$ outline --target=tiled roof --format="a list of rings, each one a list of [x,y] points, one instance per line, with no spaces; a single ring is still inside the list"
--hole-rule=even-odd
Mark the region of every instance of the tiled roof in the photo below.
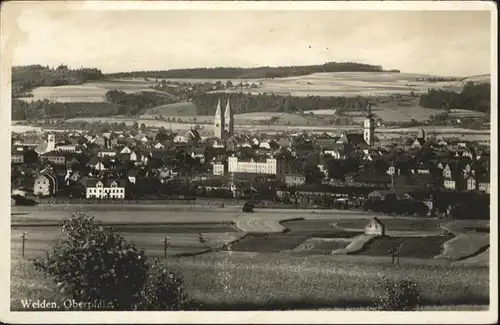
[[[123,179],[101,179],[90,177],[85,176],[80,179],[80,183],[85,187],[95,187],[98,182],[100,181],[104,183],[104,187],[110,187],[110,186],[113,181],[117,182],[118,186],[121,187],[125,187],[126,183],[127,182]]]

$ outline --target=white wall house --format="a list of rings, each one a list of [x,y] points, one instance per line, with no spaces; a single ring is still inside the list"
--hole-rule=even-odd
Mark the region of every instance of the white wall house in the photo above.
[[[115,157],[117,153],[115,152],[117,151],[111,150],[105,150],[98,152],[98,157],[104,158],[105,157]]]
[[[125,199],[125,185],[123,181],[117,180],[113,180],[106,182],[101,180],[97,180],[94,185],[91,181],[86,188],[86,198],[89,199],[93,198],[102,199]]]
[[[223,176],[225,174],[224,171],[224,164],[220,163],[214,163],[213,166],[213,175],[219,175]]]
[[[479,182],[478,187],[479,190],[489,194],[490,192],[490,183],[488,182]]]
[[[456,188],[456,181],[451,179],[445,179],[444,182],[444,188],[451,190],[455,190]]]

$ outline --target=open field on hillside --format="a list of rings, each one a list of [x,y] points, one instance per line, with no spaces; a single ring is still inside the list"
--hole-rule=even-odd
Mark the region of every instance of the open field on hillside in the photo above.
[[[319,73],[303,76],[271,79],[243,80],[237,79],[231,80],[234,84],[249,82],[258,84],[258,88],[248,89],[236,88],[219,92],[232,92],[271,93],[296,96],[369,96],[391,95],[395,93],[404,94],[425,92],[430,88],[444,88],[450,90],[460,91],[463,86],[463,81],[447,82],[439,82],[417,81],[418,78],[431,77],[419,74],[380,72],[339,72],[337,73]],[[64,102],[104,102],[104,95],[108,90],[116,89],[128,92],[135,92],[147,89],[149,85],[155,84],[156,80],[152,78],[148,81],[143,78],[123,78],[104,81],[89,82],[82,85],[76,85],[49,87],[40,87],[33,90],[33,97],[23,99],[28,101],[48,99]],[[171,81],[193,83],[217,82],[216,79],[168,79]],[[481,76],[480,80],[486,79]]]
[[[441,255],[440,255],[435,258],[440,258],[452,260],[457,261],[462,260],[476,256],[485,251],[489,248],[490,244],[490,239],[489,234],[478,234],[468,233],[466,234],[461,234],[445,243],[444,244],[444,250]]]
[[[427,259],[431,259],[440,254],[443,250],[443,244],[453,237],[447,236],[438,236],[416,237],[393,237],[385,236],[376,238],[367,243],[357,254],[373,256],[384,256],[389,257],[390,255],[389,251],[399,245],[401,244],[400,257],[406,257]]]
[[[407,122],[413,119],[417,121],[425,121],[429,119],[431,115],[436,115],[442,112],[437,110],[422,107],[418,106],[418,102],[408,106],[400,106],[386,105],[382,104],[378,106],[373,109],[373,113],[384,121],[387,122]]]
[[[419,78],[432,76],[417,74],[382,72],[338,72],[334,73],[318,73],[302,76],[259,80],[259,86],[256,88],[242,91],[258,94],[259,93],[270,93],[297,96],[344,96],[348,97],[353,96],[371,96],[390,95],[396,93],[405,94],[426,92],[430,88],[444,88],[451,90],[460,91],[463,86],[463,81],[445,82],[439,82],[417,81]],[[239,92],[243,90],[236,88],[235,89],[216,91],[217,92]]]
[[[104,102],[106,92],[110,90],[120,90],[128,93],[132,93],[146,90],[151,91],[153,90],[147,87],[154,84],[154,81],[136,80],[119,80],[104,81],[96,81],[90,82],[80,85],[72,85],[48,87],[49,86],[35,88],[32,92],[33,97],[20,98],[27,101],[32,101],[48,99],[48,100],[60,102]]]
[[[384,274],[396,280],[409,279],[420,285],[424,305],[433,307],[460,304],[485,305],[489,303],[489,278],[487,264],[464,263],[457,264],[444,260],[427,259],[428,252],[437,249],[439,243],[421,240],[424,245],[413,245],[411,254],[403,254],[399,266],[392,265],[389,257],[378,254],[340,256],[328,254],[333,250],[344,248],[347,238],[359,234],[333,227],[334,222],[348,226],[364,226],[372,216],[368,213],[352,211],[274,211],[245,214],[233,211],[191,212],[159,211],[144,209],[143,213],[132,211],[88,211],[97,221],[109,223],[128,240],[133,242],[149,256],[163,256],[163,237],[170,237],[167,264],[181,273],[185,281],[188,294],[208,310],[296,309],[341,308],[365,308],[372,304],[382,292],[377,283]],[[11,234],[12,271],[11,276],[11,307],[20,310],[19,298],[54,299],[54,285],[36,271],[29,262],[20,258],[21,244],[20,234],[27,230],[26,257],[43,256],[60,232],[56,227],[12,227]],[[41,211],[15,208],[11,219],[21,222],[48,221],[53,223],[68,215],[72,211]],[[291,217],[308,219],[281,222],[285,233],[247,234],[235,228],[233,222],[249,220],[248,224],[268,229],[267,221],[274,223]],[[436,221],[379,216],[388,227],[402,230],[434,228]],[[225,246],[227,251],[198,255]],[[315,243],[309,248],[290,250],[311,242]],[[467,227],[466,220],[454,227]],[[199,232],[205,241],[199,242]]]
[[[410,261],[394,266],[388,260],[368,257],[355,258],[342,256],[315,256],[287,255],[267,253],[263,254],[225,252],[178,258],[170,257],[167,262],[170,267],[180,272],[184,278],[187,292],[205,310],[256,310],[342,308],[365,308],[371,306],[383,292],[377,283],[384,274],[395,280],[410,279],[418,284],[421,292],[423,309],[430,308],[446,309],[447,305],[489,305],[489,279],[488,268],[483,267],[447,265],[433,261]],[[35,270],[30,262],[22,259],[15,251],[12,255],[11,296],[11,310],[21,310],[20,298],[56,299],[55,286],[44,276]],[[469,310],[468,306],[463,306],[463,310]]]
[[[161,115],[165,117],[171,117],[175,116],[186,117],[197,118],[197,107],[191,102],[180,102],[182,103],[177,103],[164,105],[151,108],[146,111],[141,117],[144,118],[149,118]]]

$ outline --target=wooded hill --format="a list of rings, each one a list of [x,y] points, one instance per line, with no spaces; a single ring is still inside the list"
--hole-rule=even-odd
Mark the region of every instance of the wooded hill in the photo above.
[[[290,66],[270,67],[262,67],[246,68],[226,67],[204,68],[182,69],[175,69],[156,71],[143,71],[127,72],[108,74],[105,76],[116,78],[132,77],[155,78],[188,78],[211,79],[247,79],[276,78],[307,75],[312,73],[327,72],[384,72],[383,68],[380,66],[349,62],[328,62],[321,65]],[[400,72],[397,70],[392,70],[392,72]]]
[[[26,94],[34,88],[42,86],[56,86],[82,84],[88,81],[101,79],[103,75],[101,70],[94,68],[82,68],[73,70],[64,65],[61,65],[56,68],[51,68],[47,66],[35,65],[31,65],[27,66],[17,66],[12,68],[12,90],[13,98],[19,97],[30,96],[29,94]]]

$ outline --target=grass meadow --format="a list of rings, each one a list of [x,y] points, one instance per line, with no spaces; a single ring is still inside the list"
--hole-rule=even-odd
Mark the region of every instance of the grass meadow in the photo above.
[[[344,96],[348,97],[353,96],[371,96],[390,95],[396,93],[405,94],[426,92],[430,88],[439,88],[443,87],[452,90],[460,90],[463,86],[462,81],[444,82],[438,82],[418,81],[419,78],[431,76],[417,74],[380,72],[336,72],[334,73],[315,73],[310,75],[271,79],[265,79],[259,80],[259,86],[245,92],[258,93],[271,93],[295,96]],[[236,87],[235,89],[216,91],[217,92],[239,92],[242,90]]]
[[[398,265],[392,265],[388,259],[340,256],[302,256],[267,253],[263,254],[225,252],[186,257],[170,257],[165,261],[171,268],[180,272],[184,278],[186,291],[200,306],[200,310],[257,310],[370,308],[382,292],[377,282],[385,275],[394,280],[410,279],[420,286],[423,309],[452,309],[458,305],[468,305],[473,310],[489,304],[489,276],[487,267],[449,265],[430,260],[403,261]],[[21,310],[20,299],[57,299],[55,285],[33,268],[31,262],[21,259],[18,253],[12,255],[11,304],[11,310]],[[463,306],[463,310],[469,310],[467,306]]]
[[[119,80],[102,81],[97,81],[89,82],[79,85],[51,86],[38,87],[32,90],[33,97],[21,98],[26,101],[34,101],[47,99],[52,101],[63,102],[105,102],[105,94],[110,90],[120,90],[128,93],[132,93],[146,90],[151,91],[149,86],[155,84],[152,81],[148,82],[144,80]]]

